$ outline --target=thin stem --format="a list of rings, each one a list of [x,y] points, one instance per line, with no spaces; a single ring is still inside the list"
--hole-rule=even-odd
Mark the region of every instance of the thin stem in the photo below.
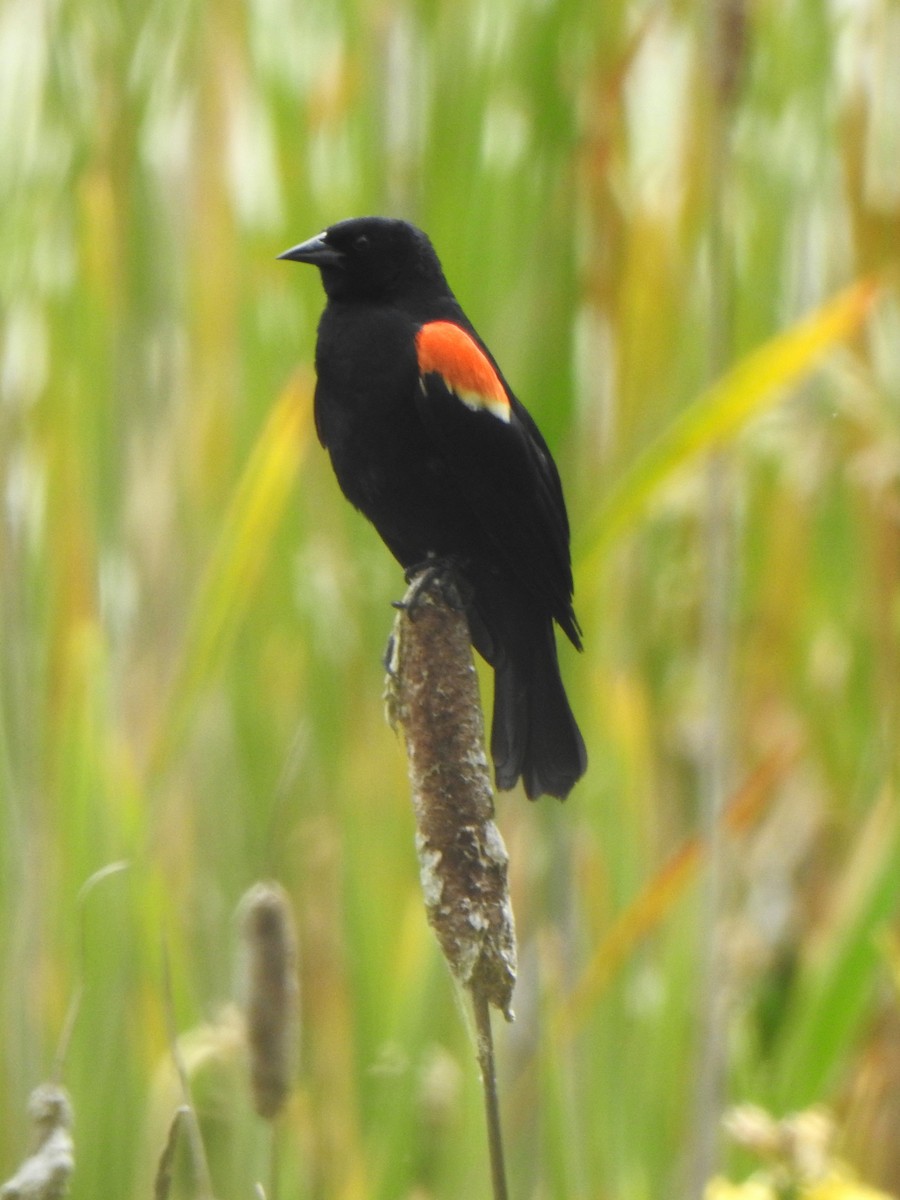
[[[733,709],[731,654],[735,556],[734,512],[730,457],[723,450],[711,456],[707,469],[705,511],[706,593],[703,616],[702,649],[707,681],[707,735],[701,770],[700,792],[709,866],[700,919],[703,958],[700,981],[699,1040],[695,1090],[693,1144],[689,1160],[688,1197],[701,1196],[718,1159],[718,1130],[724,1094],[726,1054],[727,982],[720,931],[728,884],[721,816],[729,788],[731,769],[731,721]],[[712,80],[709,199],[709,377],[720,378],[732,355],[734,282],[731,239],[727,216],[727,174],[730,158],[731,114],[743,67],[746,17],[744,0],[715,0],[708,13],[707,35],[710,75]]]
[[[277,1120],[272,1120],[270,1130],[270,1144],[268,1189],[268,1196],[263,1200],[278,1200],[278,1186],[280,1170],[280,1127]]]
[[[51,1077],[54,1083],[61,1084],[66,1058],[85,990],[83,982],[79,981],[76,986],[75,990],[69,1004],[54,1061],[53,1071]]]
[[[108,878],[129,868],[129,862],[123,860],[109,864],[93,873],[82,885],[77,893],[76,902],[78,914],[77,982],[69,1004],[55,1055],[52,1078],[57,1083],[61,1082],[69,1047],[85,990],[84,977],[87,952],[86,902],[96,886]]]
[[[477,1040],[478,1057],[483,1089],[491,1170],[493,1200],[508,1200],[508,1195],[502,1137],[489,1000],[484,990],[476,986],[472,988],[472,994]]]

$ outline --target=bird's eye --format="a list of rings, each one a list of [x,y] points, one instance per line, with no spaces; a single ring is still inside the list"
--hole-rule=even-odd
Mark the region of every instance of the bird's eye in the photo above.
[[[366,251],[369,246],[369,240],[368,236],[364,234],[359,234],[354,241],[354,248],[359,251]]]

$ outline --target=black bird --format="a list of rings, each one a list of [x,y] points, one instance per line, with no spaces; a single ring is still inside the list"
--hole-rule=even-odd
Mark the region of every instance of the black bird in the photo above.
[[[394,556],[407,569],[433,558],[449,562],[460,582],[474,646],[496,671],[491,745],[497,788],[510,790],[521,776],[530,800],[544,793],[564,799],[586,768],[586,749],[561,682],[553,626],[555,620],[576,648],[581,649],[581,632],[573,609],[568,520],[558,471],[536,424],[509,387],[496,362],[455,299],[428,236],[404,220],[369,217],[342,221],[279,256],[318,267],[328,301],[319,324],[316,357],[315,423],[321,444],[328,450],[339,485],[349,501],[370,520]]]

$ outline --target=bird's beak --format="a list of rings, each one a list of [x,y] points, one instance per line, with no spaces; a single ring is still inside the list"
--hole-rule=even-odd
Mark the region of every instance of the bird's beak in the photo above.
[[[342,265],[344,258],[343,253],[327,243],[324,232],[295,246],[277,256],[280,259],[308,263],[321,267]]]

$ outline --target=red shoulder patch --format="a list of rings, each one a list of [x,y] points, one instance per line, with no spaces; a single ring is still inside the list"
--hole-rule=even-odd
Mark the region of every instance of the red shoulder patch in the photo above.
[[[472,337],[463,329],[449,321],[434,321],[423,325],[416,335],[417,357],[421,376],[434,373],[440,375],[448,389],[473,411],[484,409],[505,422],[509,422],[511,413],[509,400],[502,383],[490,361]]]

